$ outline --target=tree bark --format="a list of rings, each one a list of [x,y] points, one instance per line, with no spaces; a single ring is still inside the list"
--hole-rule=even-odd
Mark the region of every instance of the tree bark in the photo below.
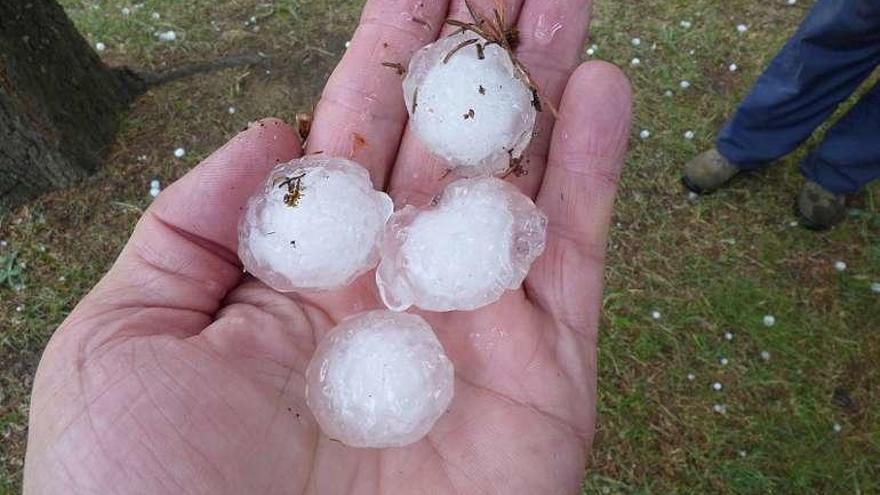
[[[96,170],[108,146],[112,143],[122,114],[138,91],[130,85],[131,73],[109,69],[77,31],[60,5],[55,0],[0,0],[0,209],[13,206],[52,188],[68,186],[74,181]]]

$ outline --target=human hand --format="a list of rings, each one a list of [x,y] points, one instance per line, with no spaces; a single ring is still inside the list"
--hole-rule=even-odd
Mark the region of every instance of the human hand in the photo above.
[[[589,21],[589,0],[508,0],[508,19],[517,21],[522,36],[518,54],[560,113],[558,121],[543,113],[537,137],[527,153],[529,175],[510,179],[537,202],[550,218],[547,245],[521,290],[509,292],[497,303],[474,312],[423,314],[433,326],[456,368],[455,399],[426,439],[405,448],[378,450],[351,449],[322,435],[306,405],[304,372],[318,340],[343,317],[380,306],[371,272],[349,287],[332,293],[282,295],[242,273],[236,256],[237,222],[246,201],[275,164],[303,153],[293,130],[277,120],[265,120],[251,126],[160,195],[141,220],[113,268],[58,329],[45,351],[34,385],[25,476],[26,493],[573,493],[579,489],[595,423],[596,343],[608,226],[628,135],[631,101],[627,80],[614,66],[591,62],[576,69]],[[351,47],[324,90],[306,151],[352,158],[369,168],[376,187],[387,189],[398,203],[424,201],[442,190],[442,164],[427,155],[407,128],[399,74],[380,64],[388,61],[405,63],[416,49],[436,39],[447,13],[465,19],[463,1],[369,0]]]

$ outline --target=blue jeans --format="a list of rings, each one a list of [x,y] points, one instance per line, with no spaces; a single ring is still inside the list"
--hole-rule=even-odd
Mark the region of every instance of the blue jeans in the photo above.
[[[758,80],[751,92],[718,136],[717,149],[729,161],[746,170],[760,168],[796,149],[860,86],[880,63],[880,0],[818,0],[807,18]],[[801,165],[803,175],[835,193],[853,193],[880,176],[880,85],[876,85],[828,133],[823,143],[808,156]]]

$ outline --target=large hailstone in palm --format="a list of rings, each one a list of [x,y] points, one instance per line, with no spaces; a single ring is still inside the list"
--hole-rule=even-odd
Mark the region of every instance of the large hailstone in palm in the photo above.
[[[378,261],[377,245],[385,223],[393,211],[392,201],[386,194],[374,190],[367,169],[346,159],[313,155],[276,166],[261,189],[249,201],[239,227],[239,255],[246,270],[276,290],[284,292],[299,290],[327,290],[343,287],[374,267]]]
[[[532,263],[544,251],[547,219],[534,203],[511,184],[496,178],[460,179],[450,184],[436,203],[424,210],[409,206],[394,214],[388,222],[381,244],[382,258],[376,276],[382,299],[389,309],[402,311],[412,306],[431,311],[473,310],[497,301],[505,291],[519,288],[529,271]]]
[[[512,62],[510,54],[497,44],[488,44],[484,38],[469,31],[441,39],[423,48],[414,54],[403,84],[406,103],[410,116],[410,126],[428,150],[446,161],[450,168],[464,176],[490,175],[507,170],[522,155],[532,138],[536,119],[535,96],[527,85],[523,74]],[[465,42],[472,43],[462,47]]]
[[[454,369],[442,346],[425,320],[415,315],[385,311],[372,311],[345,320],[327,334],[319,344],[306,372],[307,390],[307,403],[325,434],[350,446],[366,448],[401,447],[416,442],[425,436],[448,407],[453,397]]]

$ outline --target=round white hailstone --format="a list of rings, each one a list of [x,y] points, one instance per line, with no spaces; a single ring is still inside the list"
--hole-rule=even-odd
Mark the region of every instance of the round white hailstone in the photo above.
[[[175,157],[180,158],[184,157],[186,153],[185,149],[183,148],[176,148],[173,153]]]
[[[767,351],[762,351],[761,354],[761,358],[765,361],[769,361],[771,357],[771,354]]]
[[[239,255],[246,270],[276,290],[283,292],[298,290],[326,290],[343,287],[378,263],[378,243],[383,227],[393,210],[392,200],[385,194],[374,190],[367,170],[355,163],[344,159],[314,155],[275,166],[262,189],[250,199],[239,227]]]
[[[153,12],[151,15],[152,19],[155,20],[159,20],[161,16],[160,15],[158,12]]]
[[[641,64],[641,62],[639,58],[633,58],[631,62],[632,67],[633,66],[637,66]]]
[[[683,89],[688,89],[691,85],[690,81],[684,80],[680,82],[680,87]]]
[[[648,130],[642,130],[639,135],[641,139],[646,139],[650,138],[651,134],[652,133]]]
[[[691,21],[683,20],[680,22],[680,26],[685,29],[688,29],[692,27],[692,23]]]
[[[347,445],[362,448],[402,447],[418,441],[425,436],[448,407],[453,397],[454,369],[429,325],[420,316],[386,311],[372,311],[345,320],[320,341],[306,372],[308,405],[326,435]]]
[[[692,131],[688,130],[690,131],[686,131],[684,135],[684,138],[688,140],[692,140],[695,136],[695,135],[694,131]]]
[[[158,188],[151,188],[149,192],[149,194],[152,198],[156,198],[161,192],[162,191]]]
[[[747,26],[743,24],[739,24],[736,29],[740,34],[744,33],[748,30],[748,26]]]
[[[687,198],[688,200],[692,202],[696,202],[700,199],[700,195],[692,191],[688,191]]]
[[[722,404],[716,404],[713,406],[713,410],[717,413],[721,414],[725,414],[726,412],[726,406]]]
[[[641,44],[641,39],[637,37],[631,40],[632,45],[635,46],[640,46]]]
[[[8,246],[8,242],[5,240],[0,240],[0,248],[4,248]]]
[[[177,39],[177,35],[175,31],[166,31],[165,32],[161,32],[158,36],[159,40],[164,41],[174,41]]]
[[[695,50],[693,49],[692,49],[688,51],[689,55],[693,55],[695,54]]]
[[[838,272],[844,272],[847,268],[847,264],[842,261],[838,261],[834,263],[834,269]]]
[[[97,42],[95,46],[96,51],[101,52],[105,51],[106,49],[106,45],[102,42]]]
[[[24,310],[24,306],[22,305],[18,305],[15,309],[16,312],[22,312]]]
[[[721,358],[719,362],[720,362],[720,365],[725,366],[729,364],[729,359],[727,358]]]
[[[738,68],[737,64],[733,63],[729,65],[729,71],[731,72],[735,72],[739,69]]]
[[[871,284],[871,288],[872,292],[879,294],[880,294],[880,282],[875,282]]]
[[[743,450],[741,450],[739,451],[739,455],[741,458],[745,458],[747,456],[747,452]]]
[[[592,48],[588,48],[586,52],[588,56],[593,56],[595,53],[595,49],[591,47]]]
[[[382,298],[388,308],[402,312],[413,305],[428,311],[474,310],[497,301],[505,291],[519,288],[530,269],[532,262],[544,251],[547,219],[534,203],[514,186],[497,178],[460,179],[450,184],[435,204],[425,209],[419,209],[409,206],[394,214],[387,224],[381,247],[382,258],[376,277]]]
[[[835,423],[833,426],[833,431],[837,433],[841,432],[842,431],[842,427],[839,423]]]
[[[159,180],[155,179],[153,179],[150,184],[151,189],[159,189],[161,185]]]
[[[471,33],[463,33],[441,39],[419,50],[413,57],[403,84],[406,105],[410,114],[410,125],[428,150],[448,162],[449,166],[464,176],[488,175],[508,170],[512,159],[520,158],[533,137],[537,112],[532,92],[523,80],[523,75],[514,66],[509,54],[497,44],[485,45],[486,41]],[[474,39],[479,42],[452,52],[463,42]],[[483,59],[478,56],[478,46],[482,47]]]
[[[121,10],[122,15],[125,16],[126,16],[130,15],[131,11],[129,7],[123,7]]]
[[[235,114],[237,111],[237,109],[233,106],[229,106],[227,110],[229,114]]]
[[[666,90],[664,94],[664,96],[669,97],[671,97],[675,94],[670,90]]]
[[[714,382],[712,386],[713,390],[717,391],[721,391],[723,387],[721,383],[719,382]]]
[[[691,373],[690,372],[687,376],[688,381],[694,381],[696,377],[695,374]]]
[[[729,341],[733,340],[734,336],[733,333],[729,332],[725,332],[724,337],[725,339]]]
[[[798,0],[787,0],[787,5],[791,6],[796,5],[797,1]]]
[[[765,315],[763,319],[763,324],[767,327],[771,327],[775,325],[776,321],[775,317],[771,315]]]
[[[655,320],[659,320],[662,318],[662,314],[658,311],[657,310],[653,310],[651,313],[651,318]]]

